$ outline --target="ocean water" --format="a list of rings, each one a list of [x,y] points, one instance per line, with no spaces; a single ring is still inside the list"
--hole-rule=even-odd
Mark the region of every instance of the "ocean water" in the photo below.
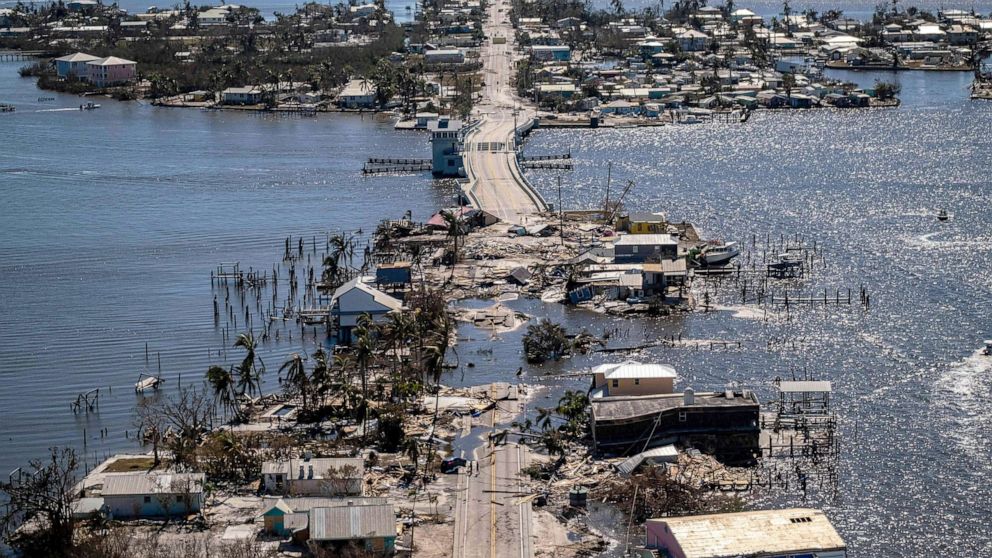
[[[815,241],[823,259],[809,279],[771,285],[779,294],[866,287],[873,298],[868,312],[858,306],[794,309],[787,315],[740,304],[731,288],[710,287],[722,310],[663,318],[625,320],[522,299],[508,305],[531,315],[547,315],[575,331],[612,332],[614,344],[633,345],[675,334],[686,339],[740,341],[741,349],[715,351],[654,348],[637,358],[674,364],[679,373],[677,388],[721,389],[728,383],[747,385],[765,399],[773,395],[772,380],[804,371],[833,382],[843,441],[837,498],[773,493],[761,504],[824,506],[856,557],[913,555],[922,548],[943,556],[982,555],[992,550],[990,497],[992,361],[975,353],[983,339],[992,337],[992,177],[992,104],[967,100],[970,75],[905,73],[894,76],[902,84],[904,103],[899,109],[755,113],[745,125],[703,125],[623,130],[537,130],[524,148],[530,154],[571,151],[577,168],[563,175],[562,194],[568,208],[591,207],[605,195],[607,166],[612,163],[613,192],[632,179],[626,205],[693,221],[710,237],[738,240],[748,248],[784,237]],[[144,368],[147,342],[153,371],[160,352],[167,393],[200,379],[209,365],[238,357],[223,351],[225,318],[215,327],[211,301],[225,292],[210,288],[210,272],[221,261],[267,270],[281,261],[286,236],[313,238],[335,230],[368,233],[378,220],[411,211],[420,220],[453,200],[454,189],[421,176],[363,178],[360,164],[369,156],[425,157],[429,150],[424,134],[394,132],[389,123],[334,114],[307,119],[168,109],[102,100],[99,111],[76,111],[80,98],[56,95],[56,102],[41,102],[32,81],[16,77],[16,64],[1,64],[0,101],[17,104],[17,113],[0,115],[0,446],[0,471],[11,470],[59,443],[84,448],[91,462],[110,451],[132,448],[133,383]],[[586,388],[585,380],[560,376],[621,356],[584,355],[543,367],[526,366],[520,353],[522,329],[497,336],[468,326],[461,328],[457,357],[463,366],[444,379],[454,386],[510,379],[521,366],[523,381],[545,387],[529,407],[551,406],[562,389]],[[288,353],[314,347],[285,328],[260,350],[270,370],[266,390],[275,388],[275,370]],[[99,413],[74,415],[68,405],[80,391],[102,387]],[[547,198],[557,199],[555,173],[535,170],[530,175]],[[844,77],[870,84],[882,74],[852,73]],[[786,341],[796,350],[769,350],[769,343]],[[934,216],[943,207],[952,219],[940,224]]]

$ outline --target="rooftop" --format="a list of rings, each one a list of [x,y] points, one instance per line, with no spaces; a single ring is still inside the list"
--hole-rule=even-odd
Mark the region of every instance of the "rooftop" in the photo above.
[[[629,234],[620,236],[614,245],[652,245],[677,244],[676,240],[672,235],[666,234]]]
[[[745,556],[763,556],[845,550],[845,544],[823,512],[819,510],[798,508],[797,509],[771,510],[657,519],[649,519],[647,525],[666,525],[680,546],[686,558],[721,558]]]
[[[695,392],[692,405],[686,405],[683,393],[666,394],[645,396],[614,396],[603,398],[591,398],[591,405],[594,419],[598,421],[617,421],[637,418],[660,413],[669,410],[685,407],[699,408],[704,407],[738,407],[759,406],[758,400],[752,393],[730,392],[732,396],[728,398],[726,392]]]
[[[402,309],[402,302],[395,298],[365,283],[362,277],[358,277],[340,286],[334,293],[329,304],[333,307],[339,298],[346,293],[352,290],[357,289],[369,294],[375,302],[394,311],[398,311]]]
[[[319,541],[347,540],[364,538],[395,537],[396,533],[395,513],[392,504],[372,504],[364,505],[357,502],[351,505],[323,508],[314,508],[311,512],[310,532],[312,540]]]
[[[201,473],[114,473],[105,475],[102,496],[150,495],[155,494],[194,493],[202,493],[205,475]]]
[[[328,471],[332,469],[340,470],[346,467],[353,467],[355,471],[353,477],[361,478],[364,473],[364,460],[360,458],[340,457],[330,458],[292,459],[280,461],[268,461],[263,464],[262,474],[286,474],[290,479],[297,478],[310,478],[319,479],[326,478]],[[302,467],[304,477],[299,477],[299,472]],[[311,466],[314,474],[310,476]]]
[[[644,364],[634,361],[627,361],[622,363],[608,364],[602,364],[593,369],[593,372],[597,374],[604,373],[606,380],[619,379],[672,378],[676,378],[676,372],[674,368],[670,366],[662,364]]]

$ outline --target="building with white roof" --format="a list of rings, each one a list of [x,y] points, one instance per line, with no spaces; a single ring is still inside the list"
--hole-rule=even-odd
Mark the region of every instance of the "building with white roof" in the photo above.
[[[749,558],[782,557],[843,558],[847,556],[845,543],[821,510],[797,508],[657,519],[649,519],[646,523],[646,547],[671,558]]]
[[[649,259],[657,261],[664,259],[676,259],[678,250],[678,242],[671,234],[627,234],[621,235],[614,245],[614,257],[616,263],[644,262]]]
[[[262,479],[266,493],[299,496],[345,496],[362,494],[364,470],[364,462],[362,458],[301,458],[264,462],[262,469]]]
[[[594,386],[593,397],[631,396],[666,394],[673,394],[676,372],[673,367],[663,364],[643,364],[633,360],[620,363],[603,364],[593,369],[594,379]]]
[[[113,56],[90,61],[86,63],[88,81],[99,87],[105,87],[123,84],[133,81],[136,75],[136,62]]]

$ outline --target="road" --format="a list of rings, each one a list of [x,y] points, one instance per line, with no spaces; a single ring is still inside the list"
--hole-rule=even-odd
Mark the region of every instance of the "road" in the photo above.
[[[474,457],[478,465],[478,470],[464,471],[459,474],[455,516],[453,556],[469,558],[531,558],[533,553],[530,529],[531,523],[531,501],[518,502],[528,492],[519,471],[527,464],[528,448],[517,444],[508,443],[494,447],[486,443],[475,450]],[[516,416],[515,402],[499,402],[503,410],[490,412],[488,419],[493,426],[504,417]]]
[[[482,91],[482,98],[473,111],[481,123],[466,137],[464,163],[469,181],[466,192],[473,205],[493,214],[502,220],[517,224],[526,224],[528,216],[544,211],[547,207],[543,199],[525,180],[516,159],[515,127],[534,117],[535,110],[516,96],[512,83],[516,58],[515,34],[509,19],[509,0],[495,0],[489,4],[489,12],[483,27],[487,39],[481,50],[485,86]],[[494,44],[494,37],[506,38],[506,43]]]

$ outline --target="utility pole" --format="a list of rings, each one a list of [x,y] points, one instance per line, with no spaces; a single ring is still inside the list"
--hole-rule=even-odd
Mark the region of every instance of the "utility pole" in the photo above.
[[[560,228],[560,237],[561,245],[564,246],[564,221],[562,204],[561,187],[561,174],[559,174],[557,178],[558,200]]]

